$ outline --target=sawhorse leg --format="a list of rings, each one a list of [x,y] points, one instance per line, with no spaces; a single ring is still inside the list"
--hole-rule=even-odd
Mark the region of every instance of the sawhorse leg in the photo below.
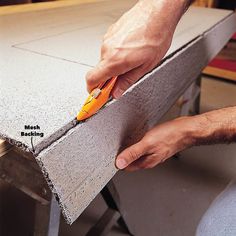
[[[202,75],[201,73],[198,77],[183,94],[182,99],[180,106],[181,106],[180,111],[180,116],[184,116],[195,115],[200,113],[200,104],[201,86],[201,79]],[[174,158],[178,160],[180,156],[180,153],[178,153],[174,155]]]
[[[201,75],[199,75],[199,76],[190,86],[184,93],[182,97],[182,102],[181,107],[180,116],[187,116],[192,114],[194,115],[199,114],[200,110],[200,98],[201,80]]]
[[[101,194],[108,207],[108,208],[101,218],[99,220],[97,224],[90,229],[86,236],[106,236],[116,221],[123,229],[124,229],[127,234],[132,236],[134,234],[132,234],[123,217],[120,206],[120,202],[119,195],[114,184],[112,180],[102,189]]]
[[[53,195],[51,201],[49,205],[41,205],[43,204],[37,202],[36,205],[35,223],[34,236],[58,236],[59,233],[60,219],[61,212],[57,202],[54,197]]]
[[[30,197],[35,200],[34,232],[33,233],[34,236],[58,236],[60,219],[60,210],[58,205],[54,197],[51,193],[46,182],[39,169],[38,165],[32,157],[24,156],[12,149],[7,153],[0,158],[0,178],[5,182],[13,186]]]
[[[6,155],[4,152],[0,161],[0,178],[5,182],[9,183],[35,200],[35,206],[34,231],[33,236],[58,236],[60,223],[60,215],[61,215],[59,207],[46,182],[36,162],[32,157],[22,156],[14,150],[10,150]],[[98,236],[105,235],[111,228],[116,221],[129,235],[132,235],[125,221],[121,212],[119,196],[114,184],[110,181],[101,192],[102,196],[108,207],[107,211],[104,214],[97,224],[91,229],[87,235],[94,236]]]

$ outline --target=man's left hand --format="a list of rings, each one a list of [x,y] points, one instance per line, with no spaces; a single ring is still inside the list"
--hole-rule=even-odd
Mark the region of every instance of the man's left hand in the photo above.
[[[153,168],[153,167],[171,157],[178,152],[183,150],[190,146],[194,143],[194,139],[195,127],[194,117],[183,117],[158,125],[145,134],[145,136],[137,143],[129,147],[123,151],[119,154],[116,160],[116,164],[117,168],[121,169],[125,169],[129,171],[133,171],[141,169]]]

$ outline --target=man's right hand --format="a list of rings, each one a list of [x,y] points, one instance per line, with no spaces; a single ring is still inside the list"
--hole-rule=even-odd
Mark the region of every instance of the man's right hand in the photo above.
[[[122,16],[116,23],[111,26],[105,36],[101,50],[101,59],[97,66],[88,73],[86,78],[88,90],[90,92],[101,83],[106,81],[114,76],[118,76],[117,82],[112,92],[113,98],[119,98],[130,86],[155,67],[165,55],[170,46],[176,26],[180,18],[184,11],[186,0],[172,0],[170,5],[170,0],[140,0],[137,4]]]

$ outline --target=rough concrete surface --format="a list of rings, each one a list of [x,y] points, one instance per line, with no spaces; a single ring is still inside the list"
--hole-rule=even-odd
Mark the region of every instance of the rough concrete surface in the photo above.
[[[222,145],[204,146],[192,148],[182,153],[179,159],[171,159],[153,169],[134,172],[133,173],[122,171],[118,172],[113,179],[115,183],[119,193],[123,211],[127,223],[131,228],[135,236],[155,236],[159,235],[188,236],[194,235],[197,226],[202,216],[216,196],[221,192],[231,179],[236,177],[235,168],[236,170],[236,144]],[[0,181],[0,215],[4,220],[0,228],[0,235],[15,236],[20,236],[33,235],[34,215],[33,207],[34,201],[24,194],[10,186],[6,189],[2,186]],[[211,79],[204,77],[202,78],[201,103],[201,112],[205,112],[213,109],[218,109],[222,107],[232,106],[236,104],[236,84],[230,83],[224,80]],[[71,226],[66,224],[63,218],[61,218],[59,236],[85,236],[90,228],[95,225],[107,208],[107,206],[99,193],[96,198],[92,202],[80,216]],[[160,122],[170,120],[178,116],[180,112],[178,105],[174,105],[161,120]],[[127,235],[123,229],[116,224],[108,234],[110,236],[123,236]]]
[[[58,138],[73,126],[72,121],[83,103],[87,95],[84,78],[87,71],[96,64],[99,58],[101,40],[108,26],[113,22],[124,12],[133,5],[135,1],[124,1],[115,2],[108,1],[86,4],[64,8],[0,16],[1,40],[0,48],[1,52],[0,63],[1,68],[0,93],[2,99],[0,109],[0,115],[2,123],[0,133],[4,136],[16,141],[19,145],[23,144],[27,148],[32,150],[30,137],[21,137],[21,132],[27,124],[40,126],[40,131],[44,133],[44,138],[34,137],[33,142],[35,148],[38,152]],[[181,21],[176,31],[172,45],[167,56],[179,49],[229,15],[229,11],[191,8]],[[199,22],[200,18],[205,20]]]
[[[100,3],[87,4],[60,9],[2,16],[0,20],[1,33],[0,82],[1,87],[0,94],[0,132],[1,136],[16,144],[32,151],[31,138],[19,136],[25,125],[39,125],[45,137],[33,139],[36,157],[54,193],[58,195],[64,214],[69,223],[73,222],[115,173],[114,158],[121,148],[137,139],[165,113],[183,91],[187,88],[213,56],[223,47],[234,31],[236,20],[232,12],[220,10],[193,8],[183,17],[176,32],[171,48],[167,54],[165,61],[131,88],[127,92],[121,99],[112,102],[93,117],[84,123],[76,125],[73,121],[86,96],[84,77],[89,68],[95,64],[99,57],[99,47],[102,36],[109,24],[113,22],[135,2],[133,1],[105,1]],[[198,19],[204,19],[200,25]]]

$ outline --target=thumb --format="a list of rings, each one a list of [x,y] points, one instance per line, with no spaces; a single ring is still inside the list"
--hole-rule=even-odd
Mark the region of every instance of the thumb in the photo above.
[[[88,72],[86,76],[87,86],[87,90],[90,92],[96,87],[100,84],[115,76],[117,76],[126,72],[129,68],[122,63],[122,61],[107,60],[103,59],[105,60],[101,60],[96,67]]]
[[[143,142],[141,141],[129,147],[123,151],[117,156],[116,161],[116,167],[119,169],[123,169],[125,168],[133,162],[140,158],[141,157],[146,154],[147,150],[147,149]]]
[[[107,81],[109,79],[115,75],[111,75],[111,70],[108,66],[106,62],[106,61],[103,60],[99,62],[97,66],[88,72],[86,76],[87,88],[88,92],[90,92],[96,87],[103,82]]]

